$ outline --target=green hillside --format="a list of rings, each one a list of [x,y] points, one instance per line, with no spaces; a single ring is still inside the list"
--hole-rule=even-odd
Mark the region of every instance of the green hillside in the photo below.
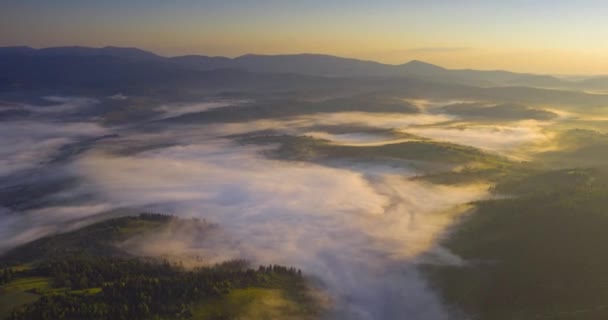
[[[269,314],[272,318],[299,319],[309,319],[319,314],[319,307],[312,297],[300,270],[274,265],[252,269],[246,261],[229,261],[221,264],[187,269],[176,263],[150,258],[143,259],[129,255],[113,244],[133,236],[153,233],[181,220],[173,217],[156,214],[143,214],[137,217],[122,217],[94,224],[72,232],[46,237],[16,248],[0,257],[0,319],[130,319],[268,319]],[[185,222],[200,224],[203,232],[207,226],[204,222],[194,220]]]

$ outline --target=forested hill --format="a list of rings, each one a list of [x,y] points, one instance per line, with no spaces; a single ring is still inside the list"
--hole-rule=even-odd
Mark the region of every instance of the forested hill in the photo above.
[[[291,319],[310,319],[319,312],[316,303],[310,294],[301,271],[297,269],[274,265],[251,268],[246,261],[229,261],[216,265],[187,269],[165,260],[143,259],[132,256],[112,245],[116,241],[162,228],[180,219],[156,214],[143,214],[137,217],[124,217],[101,222],[69,233],[50,236],[19,247],[0,257],[0,319],[165,319],[232,319],[246,315],[253,319],[285,317]],[[267,300],[273,300],[273,305],[265,308]],[[195,222],[204,225],[200,220]]]

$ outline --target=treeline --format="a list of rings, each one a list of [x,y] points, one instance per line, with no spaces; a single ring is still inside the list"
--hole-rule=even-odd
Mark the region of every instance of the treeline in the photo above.
[[[257,269],[247,268],[245,261],[233,261],[213,266],[187,270],[166,261],[160,263],[135,259],[126,259],[103,257],[74,256],[58,260],[47,261],[28,271],[28,275],[51,277],[53,289],[38,293],[43,296],[36,302],[13,311],[8,320],[110,319],[114,320],[159,319],[187,319],[191,317],[190,304],[216,298],[238,288],[274,286],[278,283],[291,286],[296,285],[304,286],[304,281],[300,270],[279,266],[262,266]]]

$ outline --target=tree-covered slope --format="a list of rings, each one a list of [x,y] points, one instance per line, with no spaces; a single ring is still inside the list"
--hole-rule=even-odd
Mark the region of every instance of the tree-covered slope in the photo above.
[[[435,266],[426,268],[435,286],[442,294],[446,304],[469,315],[473,319],[605,319],[608,315],[607,301],[608,297],[608,249],[605,244],[608,240],[608,212],[608,178],[599,170],[572,169],[537,173],[514,179],[506,179],[494,188],[499,198],[478,203],[477,211],[463,220],[444,243],[453,252],[464,258],[465,264],[460,266]]]
[[[137,217],[122,217],[94,224],[72,232],[46,237],[16,248],[0,257],[0,318],[5,319],[233,319],[245,317],[249,319],[266,319],[269,314],[288,319],[309,319],[318,314],[319,309],[309,290],[300,270],[276,265],[264,266],[253,269],[244,261],[229,261],[220,264],[186,269],[178,263],[148,257],[144,259],[133,256],[114,245],[131,237],[155,233],[171,224],[184,221],[173,217],[156,214],[143,214]],[[202,232],[209,227],[206,223],[196,220],[188,220],[183,223],[199,224]]]

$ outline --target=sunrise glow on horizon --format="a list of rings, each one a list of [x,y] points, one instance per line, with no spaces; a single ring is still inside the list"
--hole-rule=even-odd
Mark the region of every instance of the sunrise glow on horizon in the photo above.
[[[233,57],[248,53],[267,54],[321,53],[396,64],[418,59],[450,68],[501,69],[525,72],[560,74],[608,74],[608,45],[604,40],[608,34],[608,23],[605,18],[608,7],[603,1],[588,0],[580,1],[491,1],[469,0],[455,2],[442,0],[426,1],[320,1],[293,2],[272,0],[256,1],[204,1],[184,0],[170,2],[156,1],[133,1],[126,3],[113,0],[91,4],[73,0],[47,1],[26,0],[22,1],[6,1],[0,14],[0,46],[24,45],[38,47],[74,45],[91,46],[133,46],[165,55],[203,54]]]

